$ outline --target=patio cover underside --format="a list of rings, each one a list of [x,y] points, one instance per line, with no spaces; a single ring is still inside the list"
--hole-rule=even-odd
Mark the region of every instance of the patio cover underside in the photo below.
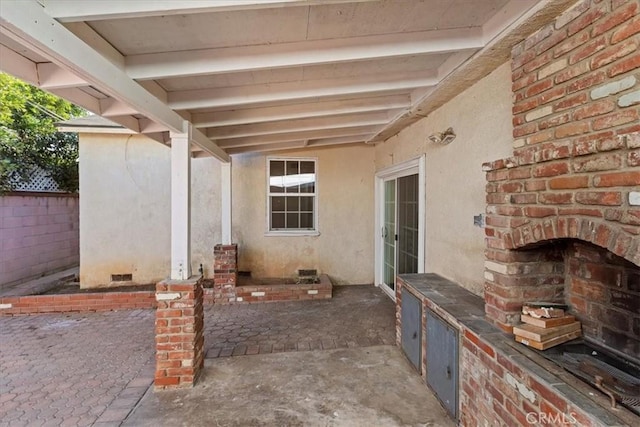
[[[574,2],[570,0],[237,0],[131,2],[127,1],[5,0],[0,9],[0,69],[81,106],[116,123],[133,133],[141,133],[162,143],[171,144],[171,133],[188,134],[192,156],[213,156],[226,163],[232,154],[293,149],[314,149],[321,146],[382,142],[434,110],[509,59],[511,46],[543,26]]]

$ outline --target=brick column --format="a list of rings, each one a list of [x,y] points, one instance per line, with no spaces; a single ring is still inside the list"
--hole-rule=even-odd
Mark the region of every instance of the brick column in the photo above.
[[[156,299],[158,303],[155,326],[156,336],[156,357],[155,390],[192,387],[195,383],[204,365],[204,351],[203,290],[201,277],[193,277],[188,280],[166,280],[156,284]]]
[[[219,244],[214,247],[214,296],[217,302],[231,302],[235,301],[236,293],[235,288],[236,288],[238,272],[237,267],[238,249],[237,244],[223,245],[225,244]]]

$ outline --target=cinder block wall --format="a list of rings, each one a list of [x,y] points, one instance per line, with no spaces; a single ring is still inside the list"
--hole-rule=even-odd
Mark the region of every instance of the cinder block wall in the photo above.
[[[11,193],[0,197],[0,287],[74,266],[79,264],[79,197],[75,195],[68,195],[35,193],[31,195],[15,195]]]

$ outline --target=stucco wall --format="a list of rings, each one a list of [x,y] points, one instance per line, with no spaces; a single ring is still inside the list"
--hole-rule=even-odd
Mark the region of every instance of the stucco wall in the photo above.
[[[304,151],[279,152],[274,154],[284,157],[316,157],[318,178],[318,209],[319,236],[265,236],[266,226],[266,154],[239,155],[233,158],[232,174],[233,188],[233,238],[239,245],[239,270],[250,270],[255,277],[293,277],[299,269],[317,269],[321,273],[329,274],[335,284],[356,284],[373,283],[374,240],[373,236],[374,206],[374,147],[361,145]]]
[[[80,206],[80,279],[82,287],[106,286],[110,284],[111,274],[132,274],[134,282],[142,284],[158,282],[168,276],[170,269],[170,149],[143,136],[92,134],[81,134],[80,139],[80,192],[82,196]],[[220,165],[213,157],[192,160],[192,269],[196,272],[201,262],[204,266],[206,275],[210,277],[213,246],[220,241],[220,213],[219,209],[220,187]]]
[[[461,284],[476,294],[482,294],[484,265],[484,230],[473,225],[473,216],[485,212],[485,174],[480,167],[483,162],[511,156],[512,150],[512,131],[511,112],[512,102],[510,65],[506,63],[482,80],[428,116],[387,141],[376,146],[376,171],[426,153],[426,242],[425,261],[426,271],[437,273]],[[449,145],[437,145],[427,140],[428,135],[445,130],[452,126],[458,137]]]
[[[74,266],[78,264],[79,202],[77,195],[34,194],[24,195],[10,194],[0,197],[0,286],[8,285]]]

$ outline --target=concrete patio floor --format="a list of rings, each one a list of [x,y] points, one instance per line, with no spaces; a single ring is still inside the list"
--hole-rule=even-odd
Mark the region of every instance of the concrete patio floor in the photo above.
[[[207,306],[205,313],[206,372],[196,387],[190,390],[154,393],[151,387],[154,365],[154,310],[128,310],[113,312],[33,315],[0,318],[0,426],[94,426],[144,425],[147,419],[156,419],[155,425],[291,425],[359,425],[361,420],[369,425],[449,425],[444,412],[394,344],[395,312],[393,302],[377,288],[370,286],[336,287],[332,300],[217,306]],[[233,411],[243,407],[243,415]],[[200,402],[194,412],[194,402]]]
[[[123,425],[128,426],[331,426],[455,426],[454,422],[447,417],[444,410],[398,349],[393,346],[374,346],[368,347],[258,355],[207,360],[203,377],[193,389],[177,391],[148,392]]]

